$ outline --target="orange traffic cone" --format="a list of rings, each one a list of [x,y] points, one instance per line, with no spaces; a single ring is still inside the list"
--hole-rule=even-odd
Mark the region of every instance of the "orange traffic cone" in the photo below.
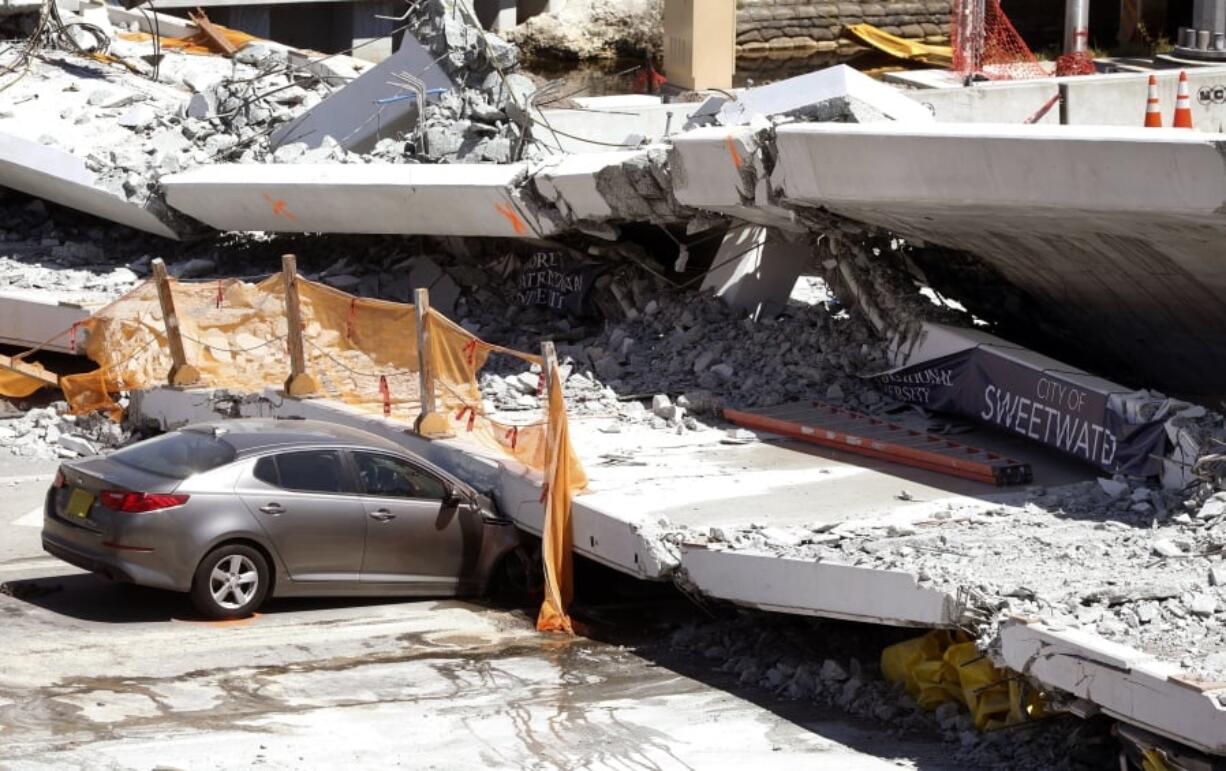
[[[1188,80],[1186,71],[1181,70],[1179,78],[1175,112],[1173,122],[1174,128],[1181,128],[1192,129],[1193,127]]]
[[[1162,122],[1157,89],[1157,81],[1155,76],[1151,74],[1148,81],[1148,95],[1147,99],[1144,123],[1144,127],[1159,128],[1163,126]]]

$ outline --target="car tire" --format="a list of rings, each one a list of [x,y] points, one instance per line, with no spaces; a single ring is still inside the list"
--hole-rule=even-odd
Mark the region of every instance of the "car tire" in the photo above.
[[[193,581],[191,595],[194,604],[201,613],[212,619],[233,619],[249,617],[262,604],[270,589],[271,575],[267,561],[257,549],[241,544],[228,544],[216,548],[203,559],[196,570]]]
[[[540,549],[528,549],[520,545],[505,555],[494,573],[489,594],[495,601],[512,606],[525,607],[539,604],[544,597],[544,585]]]

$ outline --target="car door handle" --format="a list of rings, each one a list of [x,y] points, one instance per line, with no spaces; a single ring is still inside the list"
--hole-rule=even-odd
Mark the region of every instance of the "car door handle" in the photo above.
[[[385,522],[395,518],[396,515],[386,509],[380,509],[369,513],[369,516],[374,519],[381,522]]]
[[[259,510],[267,514],[275,516],[285,513],[285,508],[278,503],[273,502],[260,507]]]

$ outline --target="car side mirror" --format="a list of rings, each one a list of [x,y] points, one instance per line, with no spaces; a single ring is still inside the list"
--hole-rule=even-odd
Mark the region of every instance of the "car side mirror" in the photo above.
[[[453,488],[448,488],[447,492],[444,498],[444,504],[449,507],[455,507],[460,505],[464,499],[460,492]]]

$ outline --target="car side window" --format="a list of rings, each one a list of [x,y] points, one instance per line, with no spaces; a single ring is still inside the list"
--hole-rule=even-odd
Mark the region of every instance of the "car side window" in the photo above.
[[[282,453],[274,456],[278,480],[275,484],[283,489],[302,492],[335,493],[353,492],[350,488],[340,456],[339,452],[334,450],[312,450]],[[256,472],[257,478],[260,470],[258,462]]]
[[[254,477],[258,480],[270,485],[276,486],[280,487],[280,481],[274,457],[272,456],[265,456],[258,459],[253,472]]]
[[[399,497],[440,501],[446,498],[447,488],[444,482],[433,475],[411,464],[391,456],[361,452],[352,453],[364,488],[368,495],[387,497]]]

